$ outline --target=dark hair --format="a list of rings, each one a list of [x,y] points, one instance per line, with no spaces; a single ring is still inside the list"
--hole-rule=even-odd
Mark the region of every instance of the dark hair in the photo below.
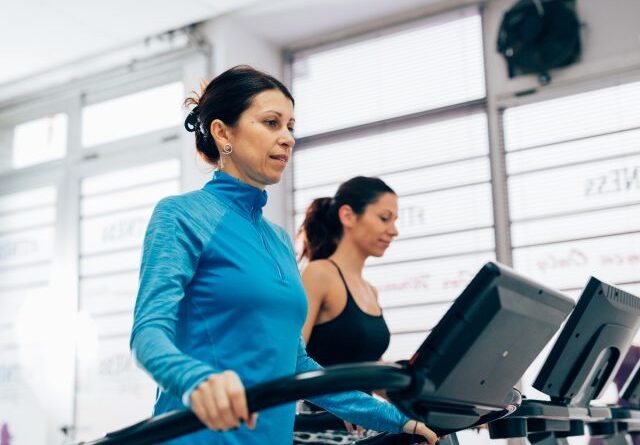
[[[280,91],[294,103],[293,97],[287,88],[279,81],[270,75],[255,69],[247,65],[240,65],[229,69],[216,77],[204,88],[200,95],[194,92],[192,97],[188,97],[184,103],[185,107],[195,105],[185,120],[185,128],[191,132],[195,132],[197,150],[204,154],[210,162],[217,163],[220,158],[219,150],[210,132],[210,125],[213,120],[218,119],[232,128],[236,125],[242,113],[251,106],[252,101],[255,96],[263,91],[276,89]]]
[[[310,261],[327,258],[334,253],[343,234],[343,228],[338,216],[338,211],[342,205],[349,205],[355,214],[359,216],[363,215],[368,205],[374,203],[384,193],[396,193],[385,182],[378,178],[372,177],[357,176],[341,184],[333,198],[327,197],[315,199],[306,210],[305,218],[299,230],[298,235],[303,240],[303,248],[299,260],[306,258]]]

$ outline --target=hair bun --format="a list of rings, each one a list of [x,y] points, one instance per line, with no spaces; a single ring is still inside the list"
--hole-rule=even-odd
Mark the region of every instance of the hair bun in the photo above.
[[[200,108],[196,105],[187,116],[185,120],[184,125],[185,129],[190,132],[196,132],[199,128],[199,120]]]

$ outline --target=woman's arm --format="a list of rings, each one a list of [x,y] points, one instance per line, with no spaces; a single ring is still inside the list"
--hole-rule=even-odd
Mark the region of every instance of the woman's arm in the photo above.
[[[328,294],[331,277],[327,272],[324,262],[315,261],[308,264],[302,274],[302,280],[306,293],[308,301],[308,308],[307,317],[303,328],[302,335],[305,342],[308,342],[321,310]]]
[[[358,391],[347,392],[310,398],[310,401],[344,420],[371,430],[395,433],[413,433],[415,428],[415,433],[424,437],[429,445],[434,445],[438,438],[424,423],[411,420],[391,404],[377,399],[365,393]],[[322,367],[307,355],[304,340],[300,338],[298,348],[296,373],[322,369]]]
[[[156,207],[149,223],[145,237],[141,267],[139,289],[134,314],[134,320],[130,342],[134,360],[148,372],[163,390],[182,400],[185,405],[189,405],[189,393],[211,374],[221,371],[180,351],[175,343],[179,304],[184,296],[185,288],[195,273],[200,255],[210,235],[203,229],[197,226],[179,203],[176,197],[162,199]]]
[[[399,411],[391,404],[378,400],[360,391],[350,391],[342,393],[316,397],[309,399],[315,404],[334,414],[342,419],[369,429],[397,433],[402,432],[404,426],[410,419]],[[296,374],[323,368],[307,355],[305,345],[301,337],[298,348]]]

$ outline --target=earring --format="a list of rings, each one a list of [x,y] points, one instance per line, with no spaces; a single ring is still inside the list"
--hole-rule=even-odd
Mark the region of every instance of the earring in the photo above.
[[[224,168],[223,156],[221,155],[227,155],[227,156],[231,154],[233,150],[233,148],[231,144],[225,144],[220,152],[220,156],[218,162],[218,169],[221,170]]]

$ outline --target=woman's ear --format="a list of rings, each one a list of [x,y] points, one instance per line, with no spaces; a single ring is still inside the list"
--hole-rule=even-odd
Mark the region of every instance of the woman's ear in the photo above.
[[[354,224],[357,216],[353,210],[348,204],[343,204],[338,210],[338,216],[341,223],[344,228],[351,228]]]
[[[211,122],[210,129],[210,133],[214,139],[215,142],[218,147],[222,147],[228,144],[234,144],[230,140],[231,132],[229,127],[223,122],[219,119],[215,119]]]

